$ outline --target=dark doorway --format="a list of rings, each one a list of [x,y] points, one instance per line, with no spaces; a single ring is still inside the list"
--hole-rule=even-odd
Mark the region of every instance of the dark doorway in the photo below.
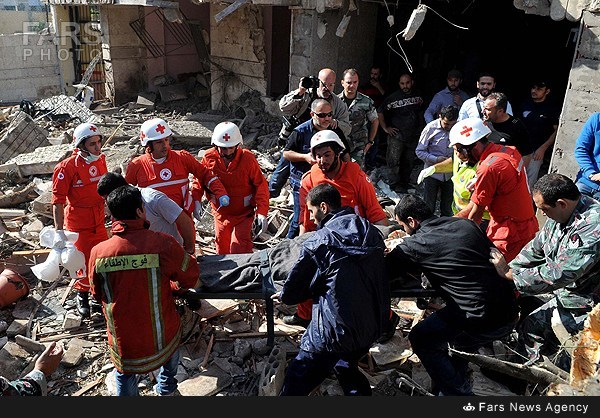
[[[288,7],[278,6],[264,7],[265,35],[265,41],[267,53],[267,94],[274,99],[288,92],[289,74],[290,38],[291,22],[291,12]]]
[[[444,88],[447,71],[453,68],[461,70],[464,75],[463,88],[472,95],[476,94],[475,86],[478,72],[489,71],[496,74],[497,85],[495,90],[505,92],[512,104],[518,106],[529,94],[530,82],[539,77],[548,78],[553,85],[552,95],[557,102],[562,103],[572,62],[579,22],[555,21],[546,16],[528,15],[514,7],[512,1],[454,0],[450,2],[428,2],[432,9],[427,10],[424,20],[412,39],[407,42],[399,35],[400,42],[413,68],[413,76],[426,102],[438,91]],[[389,11],[394,15],[395,25],[390,27],[387,20],[388,9],[384,4],[379,8],[378,25],[374,62],[379,64],[387,76],[391,90],[396,89],[399,75],[407,70],[406,62],[387,45],[388,41],[399,51],[395,35],[403,30],[417,2],[413,4],[402,3],[395,7],[388,2]],[[468,28],[468,30],[459,29],[448,22]]]

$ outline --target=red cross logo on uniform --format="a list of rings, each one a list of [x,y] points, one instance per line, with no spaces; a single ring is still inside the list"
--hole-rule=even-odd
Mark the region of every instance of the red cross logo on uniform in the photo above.
[[[95,126],[91,125],[89,129],[94,132],[98,131],[97,130],[97,128]]]
[[[467,137],[470,136],[471,132],[472,130],[473,132],[473,128],[471,127],[464,126],[462,132],[461,130],[460,134]]]
[[[227,141],[230,139],[230,136],[227,132],[224,136],[223,134],[223,138],[226,142]]]
[[[156,131],[160,133],[161,134],[163,134],[165,130],[165,127],[160,124],[158,124],[156,128]]]

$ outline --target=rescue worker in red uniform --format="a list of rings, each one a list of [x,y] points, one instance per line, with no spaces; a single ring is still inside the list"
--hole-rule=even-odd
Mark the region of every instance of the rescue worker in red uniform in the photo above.
[[[191,216],[193,211],[193,201],[190,186],[190,174],[197,178],[201,187],[209,193],[215,196],[221,206],[226,207],[229,203],[229,197],[226,190],[217,176],[205,168],[192,154],[184,150],[172,150],[170,143],[172,131],[164,119],[155,118],[144,122],[141,127],[140,139],[142,146],[146,147],[146,153],[133,159],[127,166],[125,178],[129,184],[156,189],[164,193],[179,205]]]
[[[479,117],[462,119],[450,130],[450,144],[456,151],[479,163],[476,173],[476,180],[469,204],[454,216],[464,217],[480,223],[484,209],[489,209],[490,221],[486,232],[488,237],[502,253],[507,261],[511,261],[529,241],[533,239],[539,227],[531,202],[532,198],[528,185],[526,172],[522,156],[515,147],[492,143],[487,140],[491,131]]]
[[[108,238],[105,223],[104,200],[97,192],[97,184],[100,179],[107,171],[105,156],[101,153],[102,141],[102,136],[97,126],[90,123],[83,123],[76,127],[73,136],[74,151],[71,156],[58,163],[54,169],[52,180],[52,200],[54,223],[56,231],[53,244],[54,248],[64,248],[67,241],[64,230],[75,232],[79,234],[74,246],[84,254],[87,267],[92,247]],[[89,317],[91,313],[89,299],[90,283],[85,271],[81,271],[81,276],[74,284],[74,288],[77,292],[76,299],[77,310],[82,317]],[[100,312],[100,307],[96,304],[92,304],[93,310]]]
[[[180,357],[179,347],[182,333],[181,320],[173,296],[199,284],[199,266],[194,256],[187,253],[173,236],[150,229],[145,217],[145,210],[140,189],[127,184],[117,188],[108,194],[106,202],[113,218],[111,238],[95,246],[92,250],[88,268],[92,279],[92,292],[94,299],[102,304],[107,325],[108,349],[112,361],[116,369],[116,386],[117,396],[138,396],[138,375],[160,369],[154,391],[159,396],[171,395],[177,388],[176,376]]]
[[[302,176],[300,192],[300,234],[311,231],[315,231],[317,227],[306,205],[306,198],[309,190],[318,184],[327,183],[331,184],[340,192],[343,206],[349,206],[359,215],[365,218],[373,224],[380,225],[389,225],[387,215],[379,203],[373,186],[368,176],[361,169],[357,163],[341,161],[340,155],[344,148],[343,142],[335,132],[328,130],[324,130],[316,133],[311,139],[311,154],[317,162]],[[306,326],[312,317],[312,299],[298,304],[296,314],[283,317],[284,322],[289,324]]]
[[[230,205],[223,207],[217,204],[215,199],[210,198],[215,225],[216,254],[240,254],[253,252],[252,230],[255,221],[260,229],[259,235],[267,229],[267,215],[269,208],[269,195],[268,184],[255,156],[252,151],[241,147],[243,140],[240,130],[234,122],[221,122],[215,128],[210,142],[215,146],[206,152],[201,161],[202,165],[219,177],[227,190],[230,198]]]

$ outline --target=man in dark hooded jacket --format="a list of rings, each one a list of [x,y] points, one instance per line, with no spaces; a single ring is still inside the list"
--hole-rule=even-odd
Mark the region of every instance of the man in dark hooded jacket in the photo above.
[[[307,395],[324,381],[333,370],[346,395],[371,395],[371,389],[368,381],[358,368],[358,362],[381,335],[387,323],[390,310],[390,290],[385,268],[384,255],[385,245],[383,236],[376,227],[358,215],[349,207],[341,207],[341,197],[339,192],[332,184],[324,183],[313,187],[307,194],[307,208],[320,228],[304,242],[299,259],[291,270],[281,292],[272,296],[288,305],[295,304],[313,298],[312,318],[302,338],[299,353],[288,366],[280,395]]]

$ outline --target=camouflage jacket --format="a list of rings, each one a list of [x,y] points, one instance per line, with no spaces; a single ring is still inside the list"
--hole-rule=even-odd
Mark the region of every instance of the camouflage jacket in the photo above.
[[[547,220],[542,230],[527,244],[510,264],[513,271],[514,284],[519,292],[526,295],[533,295],[553,292],[563,307],[573,309],[591,309],[600,298],[600,202],[582,195],[571,217],[566,224],[560,224],[551,219]]]
[[[363,149],[367,142],[369,135],[369,124],[366,122],[372,122],[378,118],[377,111],[371,98],[357,91],[357,95],[348,107],[350,124],[351,124],[351,131],[348,137],[348,141],[353,149],[349,151],[354,151],[357,147]],[[344,100],[344,92],[338,93],[338,96],[341,100]]]

